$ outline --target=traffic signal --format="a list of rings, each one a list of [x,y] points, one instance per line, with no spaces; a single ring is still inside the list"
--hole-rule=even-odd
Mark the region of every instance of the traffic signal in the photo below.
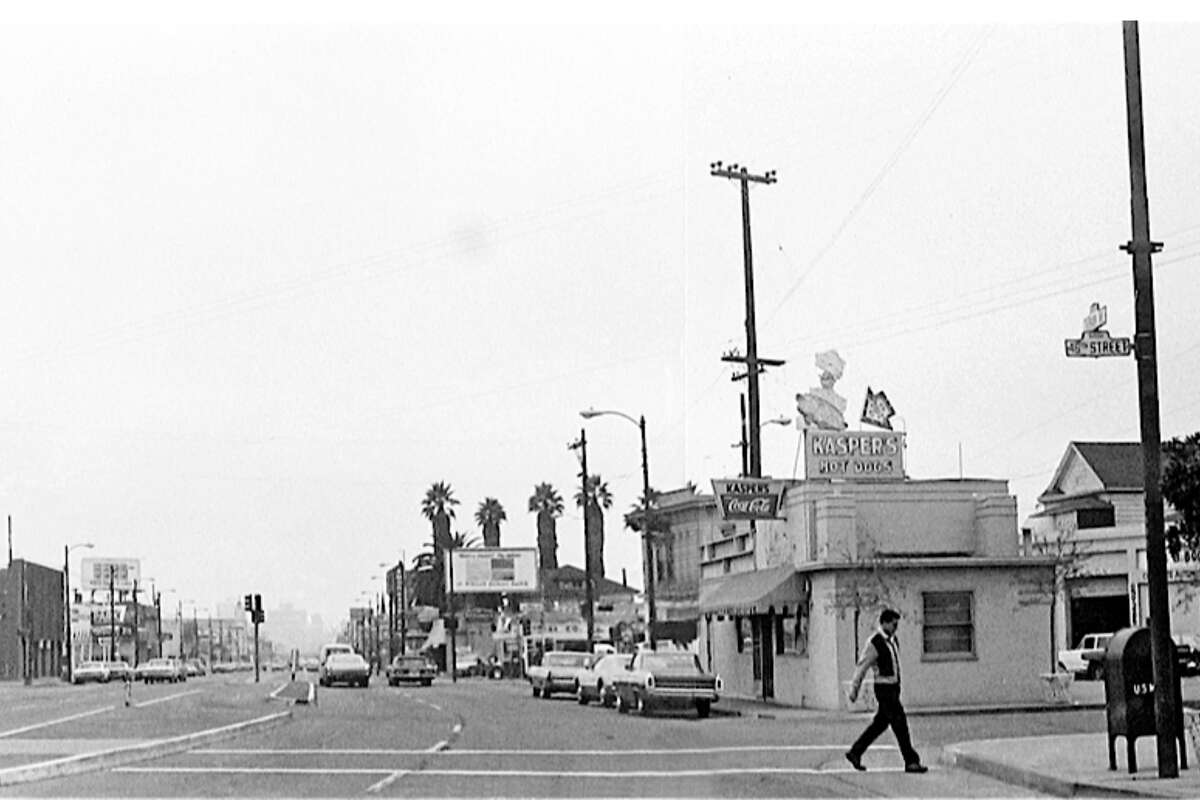
[[[244,596],[244,609],[248,611],[252,611],[253,609],[252,594],[248,594]]]
[[[265,622],[265,612],[260,608],[252,611],[252,623],[261,623]]]
[[[262,608],[261,595],[256,593],[253,597],[254,605],[253,610],[257,612],[261,612]]]

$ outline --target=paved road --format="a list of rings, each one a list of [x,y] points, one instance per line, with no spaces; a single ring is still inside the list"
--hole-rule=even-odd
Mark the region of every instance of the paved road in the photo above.
[[[893,742],[887,737],[867,755],[868,773],[853,772],[841,756],[863,720],[836,716],[804,723],[723,715],[699,721],[693,713],[664,713],[643,719],[594,706],[583,708],[569,698],[532,699],[526,684],[513,681],[468,680],[429,687],[391,688],[378,681],[368,689],[320,688],[315,705],[295,705],[288,723],[215,744],[84,775],[52,779],[0,790],[0,796],[188,797],[537,796],[854,797],[877,796],[966,797],[1029,796],[1029,791],[935,764],[926,776],[905,775]],[[944,742],[1009,735],[1096,730],[1096,711],[980,716],[913,718],[914,737],[932,762]],[[214,678],[182,685],[194,693],[141,708],[147,720],[155,708],[167,729],[174,729],[177,717],[205,713],[209,707],[248,702],[240,689]],[[283,700],[265,701],[270,681],[255,690],[263,710],[276,710]],[[73,724],[55,725],[59,737]],[[86,707],[82,693],[69,699]]]

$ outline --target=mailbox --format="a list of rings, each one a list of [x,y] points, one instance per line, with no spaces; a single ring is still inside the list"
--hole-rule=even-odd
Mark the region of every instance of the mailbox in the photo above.
[[[1157,732],[1155,716],[1155,696],[1150,633],[1147,628],[1124,628],[1117,632],[1108,643],[1104,656],[1104,677],[1108,741],[1109,768],[1116,770],[1115,740],[1117,736],[1125,736],[1129,773],[1137,772],[1135,742],[1138,736],[1154,736]],[[1175,695],[1175,716],[1174,735],[1177,740],[1181,767],[1187,769],[1180,682],[1172,660],[1172,689]]]

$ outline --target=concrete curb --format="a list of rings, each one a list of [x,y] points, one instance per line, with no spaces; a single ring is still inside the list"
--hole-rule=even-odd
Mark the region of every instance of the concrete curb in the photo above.
[[[1058,777],[1038,772],[1019,766],[964,752],[958,749],[961,745],[945,745],[942,750],[939,760],[942,764],[988,776],[1006,783],[1061,797],[1127,798],[1132,797],[1170,797],[1174,796],[1104,785]]]
[[[289,710],[246,721],[194,733],[91,753],[86,753],[0,770],[0,787],[89,772],[188,750],[197,745],[228,739],[250,730],[262,730],[289,721],[293,713]]]

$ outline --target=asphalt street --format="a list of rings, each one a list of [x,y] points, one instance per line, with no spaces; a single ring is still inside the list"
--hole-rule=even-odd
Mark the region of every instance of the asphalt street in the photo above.
[[[466,797],[527,796],[864,797],[868,796],[991,797],[1029,796],[1031,792],[970,772],[941,766],[935,760],[943,742],[1040,730],[1092,731],[1097,713],[1079,712],[914,718],[916,744],[928,754],[931,770],[927,775],[906,775],[893,742],[886,735],[868,755],[869,772],[854,772],[841,756],[861,726],[861,720],[843,715],[805,721],[724,715],[699,720],[694,713],[662,712],[644,718],[575,702],[573,698],[533,699],[525,682],[470,679],[454,684],[440,679],[433,687],[390,687],[378,680],[369,688],[321,688],[311,702],[294,705],[285,695],[306,695],[297,689],[267,697],[287,679],[267,677],[259,687],[217,675],[171,687],[139,687],[148,706],[111,708],[112,717],[94,714],[35,728],[38,736],[51,741],[103,736],[104,732],[140,730],[145,740],[222,721],[235,709],[246,719],[286,707],[292,713],[285,723],[86,773],[0,788],[0,796],[67,797],[230,797],[441,796]],[[47,710],[45,719],[55,719],[65,705],[78,710],[113,698],[110,691],[66,687],[61,703]],[[1,741],[25,741],[25,733]]]

